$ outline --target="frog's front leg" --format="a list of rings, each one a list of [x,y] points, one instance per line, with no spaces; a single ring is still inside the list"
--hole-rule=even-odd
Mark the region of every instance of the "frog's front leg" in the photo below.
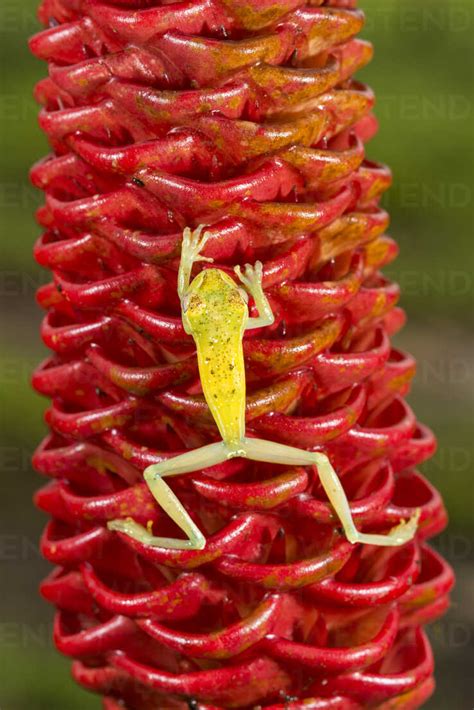
[[[320,481],[341,523],[347,538],[352,544],[359,543],[383,546],[396,546],[404,544],[413,538],[416,532],[420,513],[419,508],[408,521],[402,521],[387,534],[368,534],[359,532],[355,526],[347,497],[337,474],[333,468],[328,457],[322,453],[310,452],[270,441],[258,439],[245,438],[242,445],[246,457],[253,460],[279,464],[299,466],[310,465],[316,465]]]
[[[173,476],[203,469],[221,463],[234,455],[222,441],[190,451],[149,467],[144,472],[144,478],[152,494],[157,502],[183,531],[187,534],[188,540],[159,537],[155,536],[146,528],[130,518],[110,521],[107,526],[111,530],[124,533],[144,544],[163,548],[174,549],[201,550],[205,547],[206,539],[189,515],[179,500],[162,478],[169,476]]]
[[[181,301],[182,301],[189,287],[191,275],[194,263],[198,261],[214,262],[212,258],[202,256],[201,251],[205,246],[210,236],[209,232],[203,232],[205,225],[200,225],[193,231],[187,226],[183,232],[183,236],[181,252],[181,257],[178,275],[178,294]]]
[[[234,270],[240,280],[253,298],[259,315],[255,318],[249,318],[245,328],[247,330],[272,325],[275,319],[269,302],[263,290],[262,282],[263,278],[263,267],[261,261],[256,261],[253,267],[249,264],[245,264],[245,271],[243,275],[239,266],[235,266]]]

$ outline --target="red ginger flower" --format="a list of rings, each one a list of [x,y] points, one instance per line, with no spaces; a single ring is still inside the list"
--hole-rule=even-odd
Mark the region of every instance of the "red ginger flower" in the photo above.
[[[30,41],[33,53],[49,62],[49,76],[36,87],[41,123],[54,153],[31,170],[34,184],[44,190],[46,200],[37,217],[45,231],[35,247],[36,260],[53,271],[54,283],[40,289],[37,297],[46,312],[41,335],[54,354],[34,373],[34,388],[53,400],[46,417],[52,432],[35,453],[35,468],[53,480],[37,493],[37,505],[51,516],[41,542],[43,554],[58,567],[42,585],[42,595],[57,607],[54,635],[58,650],[74,658],[73,675],[82,686],[103,695],[106,710],[255,708],[349,710],[421,706],[432,691],[432,654],[422,626],[446,610],[452,570],[425,542],[444,527],[447,518],[439,495],[415,468],[435,450],[434,437],[417,421],[404,399],[414,372],[414,358],[391,347],[389,337],[403,325],[404,314],[396,305],[399,289],[378,271],[396,255],[396,245],[385,233],[389,218],[378,201],[391,182],[388,168],[364,159],[364,143],[376,131],[371,90],[350,77],[371,58],[371,45],[354,38],[364,21],[353,0],[197,0],[164,4],[148,0],[43,0],[39,15],[46,28]],[[201,392],[192,340],[183,331],[175,285],[183,227],[204,223],[213,235],[205,251],[224,270],[244,261],[263,260],[265,288],[277,318],[274,327],[245,335],[248,430],[261,437],[327,453],[342,480],[359,529],[383,532],[421,507],[421,522],[416,540],[397,549],[351,546],[343,537],[314,471],[303,468],[286,469],[237,459],[172,480],[172,486],[209,540],[203,551],[176,551],[147,547],[107,530],[107,520],[129,516],[144,524],[152,519],[154,534],[178,534],[142,483],[142,471],[149,465],[215,439],[217,434]]]

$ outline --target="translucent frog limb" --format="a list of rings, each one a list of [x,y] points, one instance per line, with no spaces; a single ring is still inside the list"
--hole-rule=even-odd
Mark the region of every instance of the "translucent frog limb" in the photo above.
[[[249,264],[244,265],[245,271],[243,275],[240,266],[237,266],[233,269],[240,280],[254,300],[259,316],[254,318],[249,317],[245,329],[247,330],[272,325],[274,322],[274,316],[269,302],[263,290],[262,282],[263,276],[263,269],[261,261],[256,261],[253,267]]]
[[[202,447],[148,467],[144,472],[144,479],[156,501],[170,517],[187,535],[187,540],[158,537],[151,534],[150,530],[130,519],[111,520],[108,524],[109,529],[127,534],[134,539],[144,544],[171,549],[182,549],[199,550],[205,547],[205,538],[176,496],[162,478],[166,476],[172,476],[197,470],[220,463],[228,458],[229,452],[223,441]]]
[[[347,539],[353,544],[358,543],[383,546],[399,546],[411,540],[415,534],[420,514],[419,508],[408,521],[403,521],[387,534],[368,534],[359,532],[355,526],[345,492],[340,481],[327,456],[320,453],[307,451],[265,440],[244,438],[243,448],[247,457],[253,460],[271,463],[290,465],[316,465],[318,472],[319,478],[332,506],[340,521]]]
[[[184,230],[183,235],[180,265],[178,275],[178,294],[181,302],[189,288],[192,270],[195,262],[200,261],[213,262],[212,258],[202,256],[201,252],[204,248],[210,236],[209,232],[203,232],[205,225],[200,225],[193,231],[188,227]]]
[[[131,520],[120,520],[109,522],[109,528],[123,532],[145,544],[175,549],[203,549],[205,545],[205,538],[171,490],[162,479],[165,476],[179,475],[215,465],[234,457],[243,457],[252,460],[285,465],[300,466],[313,465],[317,467],[320,480],[329,500],[341,523],[347,539],[353,544],[359,543],[382,546],[399,546],[411,540],[415,535],[420,514],[418,509],[408,521],[403,521],[386,534],[359,533],[354,523],[347,498],[341,483],[327,456],[317,452],[310,452],[270,441],[258,439],[245,438],[236,446],[230,446],[223,442],[208,445],[181,455],[145,469],[144,477],[155,499],[174,521],[188,536],[188,540],[177,540],[168,538],[154,537],[147,529]]]

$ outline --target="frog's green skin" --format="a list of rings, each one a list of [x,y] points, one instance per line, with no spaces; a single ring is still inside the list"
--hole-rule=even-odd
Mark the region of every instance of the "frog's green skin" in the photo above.
[[[188,229],[184,230],[181,260],[178,278],[178,291],[182,306],[182,318],[185,331],[194,338],[203,393],[223,440],[200,448],[146,468],[144,477],[155,499],[185,533],[189,539],[173,539],[153,536],[150,530],[130,519],[110,521],[108,528],[124,533],[145,544],[174,549],[203,549],[207,541],[163,478],[186,473],[212,466],[234,457],[245,457],[253,460],[293,466],[313,465],[317,467],[320,480],[350,542],[387,546],[397,546],[405,543],[415,535],[420,513],[418,509],[408,521],[402,521],[386,535],[360,533],[355,526],[345,492],[327,456],[318,452],[310,452],[269,441],[245,437],[246,386],[242,340],[245,330],[272,324],[275,319],[262,287],[262,265],[258,261],[254,267],[247,264],[243,275],[237,266],[235,271],[242,285],[238,284],[222,270],[211,268],[204,269],[191,281],[192,265],[197,261],[213,261],[200,255],[209,237],[201,226],[193,232]],[[247,291],[253,297],[259,316],[255,318],[249,316]]]
[[[230,446],[237,446],[245,434],[245,376],[242,338],[249,318],[247,305],[232,279],[219,269],[205,269],[196,277],[189,288],[185,303],[186,309],[183,313],[183,323],[186,331],[193,336],[196,344],[199,372],[204,395],[223,440]]]

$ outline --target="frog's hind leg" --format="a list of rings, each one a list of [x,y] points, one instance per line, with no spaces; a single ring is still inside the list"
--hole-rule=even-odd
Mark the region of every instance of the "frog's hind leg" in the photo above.
[[[354,523],[347,497],[340,481],[327,456],[317,452],[310,452],[270,441],[258,439],[245,438],[242,446],[245,456],[253,460],[286,465],[316,465],[318,472],[319,478],[333,508],[339,518],[347,538],[352,544],[359,543],[383,546],[396,546],[404,544],[413,538],[416,532],[420,513],[418,509],[408,521],[402,521],[387,534],[367,534],[359,532]]]
[[[193,450],[149,467],[144,472],[144,478],[154,498],[172,519],[187,535],[188,540],[159,537],[152,535],[151,531],[130,518],[110,521],[107,526],[111,530],[124,533],[143,544],[170,549],[199,550],[205,547],[206,539],[189,515],[177,497],[163,479],[164,477],[178,475],[195,471],[221,463],[229,457],[229,452],[222,441]]]

